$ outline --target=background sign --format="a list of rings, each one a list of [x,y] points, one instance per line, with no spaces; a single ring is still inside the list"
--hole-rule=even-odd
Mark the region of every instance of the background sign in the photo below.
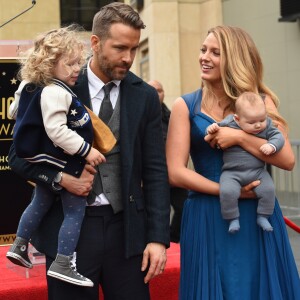
[[[17,74],[19,67],[17,60],[13,59],[0,59],[0,244],[11,244],[14,239],[20,217],[22,213],[29,203],[31,198],[32,190],[32,186],[23,179],[14,173],[10,168],[8,164],[8,154],[10,146],[12,142],[12,137],[14,124],[14,120],[9,117],[8,113],[10,104],[14,101],[14,94],[20,83],[17,79]]]

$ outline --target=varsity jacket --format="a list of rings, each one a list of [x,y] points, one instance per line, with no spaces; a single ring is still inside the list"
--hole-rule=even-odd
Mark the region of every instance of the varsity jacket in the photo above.
[[[90,116],[85,108],[71,89],[61,81],[55,79],[53,84],[45,87],[38,87],[32,84],[23,81],[15,94],[15,100],[13,112],[11,114],[16,117],[16,121],[13,136],[16,152],[18,156],[26,159],[32,163],[49,163],[74,176],[79,177],[85,164],[85,158],[89,153],[93,139],[93,128]]]

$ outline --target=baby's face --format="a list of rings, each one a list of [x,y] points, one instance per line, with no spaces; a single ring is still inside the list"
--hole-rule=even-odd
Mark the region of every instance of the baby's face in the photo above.
[[[236,119],[237,124],[239,125],[242,130],[250,134],[254,134],[254,135],[259,133],[265,129],[267,125],[267,114],[264,108],[259,110],[255,108],[252,107],[251,110],[244,110],[240,112]]]

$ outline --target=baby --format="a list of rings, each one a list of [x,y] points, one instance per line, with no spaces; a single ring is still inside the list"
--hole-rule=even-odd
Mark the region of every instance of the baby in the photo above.
[[[238,200],[240,196],[241,187],[246,185],[256,180],[260,180],[260,185],[253,189],[258,198],[257,217],[257,224],[265,231],[274,231],[268,220],[268,216],[272,215],[275,202],[275,190],[273,181],[265,166],[265,162],[257,158],[239,146],[233,146],[224,150],[223,157],[224,162],[220,179],[220,194],[221,210],[223,218],[230,221],[229,232],[234,233],[240,230],[239,217]],[[211,134],[217,132],[219,128],[227,126],[233,128],[240,129],[248,133],[267,140],[267,142],[260,147],[260,151],[266,155],[270,155],[280,150],[284,144],[284,138],[280,131],[272,125],[272,120],[267,115],[266,109],[264,101],[260,95],[250,92],[244,92],[236,101],[235,105],[236,113],[229,115],[219,123],[214,123],[207,127],[207,133]]]

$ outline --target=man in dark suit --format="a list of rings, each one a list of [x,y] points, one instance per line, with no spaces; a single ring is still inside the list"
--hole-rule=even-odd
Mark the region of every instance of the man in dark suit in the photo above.
[[[79,272],[94,281],[94,287],[79,287],[51,277],[47,278],[49,300],[71,299],[76,300],[99,300],[99,284],[102,287],[105,299],[150,299],[148,283],[153,277],[163,272],[166,262],[166,249],[169,245],[169,220],[170,212],[169,189],[164,147],[161,125],[161,107],[155,90],[129,71],[134,59],[139,43],[141,29],[145,27],[138,14],[129,5],[115,2],[101,8],[94,18],[91,40],[93,55],[81,73],[74,91],[81,100],[97,114],[101,110],[104,94],[102,87],[109,82],[114,83],[109,94],[113,112],[108,123],[117,140],[116,146],[106,157],[106,163],[99,166],[97,171],[87,164],[79,178],[58,171],[47,165],[31,164],[16,156],[13,144],[9,154],[9,164],[14,171],[27,179],[42,183],[59,192],[62,187],[77,195],[90,195],[92,204],[87,206],[77,250],[77,267]],[[61,203],[57,201],[41,225],[33,242],[37,249],[46,254],[46,265],[48,269],[56,255],[58,230],[63,218]],[[92,188],[94,176],[95,182]]]

